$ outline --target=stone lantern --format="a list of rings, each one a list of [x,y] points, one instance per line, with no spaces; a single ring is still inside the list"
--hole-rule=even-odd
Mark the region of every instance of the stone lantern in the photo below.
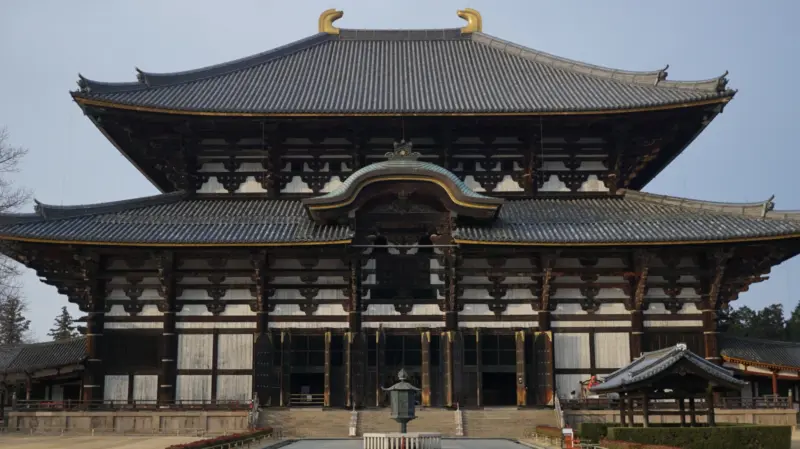
[[[416,418],[415,413],[415,400],[417,393],[420,389],[407,382],[408,376],[404,369],[401,369],[398,374],[398,378],[399,382],[383,390],[389,392],[390,397],[391,411],[390,417],[399,423],[401,427],[401,433],[407,433],[407,423]]]

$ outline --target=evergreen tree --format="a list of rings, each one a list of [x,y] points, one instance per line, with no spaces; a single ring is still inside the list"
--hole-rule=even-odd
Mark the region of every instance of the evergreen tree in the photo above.
[[[787,338],[789,341],[800,342],[800,302],[798,302],[790,317],[786,322],[786,328]]]
[[[3,299],[0,303],[0,344],[18,344],[26,341],[30,330],[30,320],[25,318],[24,313],[27,308],[25,303],[18,295],[12,295]]]
[[[76,327],[74,324],[74,320],[69,313],[66,306],[63,306],[60,313],[55,319],[54,326],[48,334],[54,341],[70,339],[77,336]]]

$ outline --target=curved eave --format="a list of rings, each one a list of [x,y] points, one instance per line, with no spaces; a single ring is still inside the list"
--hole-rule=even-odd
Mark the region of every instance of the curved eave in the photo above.
[[[736,363],[748,366],[767,369],[771,370],[784,371],[795,371],[800,372],[800,366],[789,366],[749,360],[732,357],[721,355],[723,361],[731,363]]]
[[[744,203],[707,201],[648,193],[634,190],[620,189],[617,194],[629,199],[657,204],[675,206],[703,211],[731,214],[763,219],[770,219],[800,221],[800,211],[788,210],[775,210],[774,195],[765,201]]]
[[[13,242],[43,244],[62,245],[97,246],[120,247],[136,247],[140,248],[144,247],[163,248],[230,248],[253,247],[281,247],[304,246],[346,245],[351,243],[353,239],[346,239],[327,241],[297,241],[275,242],[244,242],[210,243],[202,242],[190,243],[149,242],[145,241],[138,242],[134,241],[128,242],[104,241],[60,240],[21,237],[0,235],[0,241],[4,240]]]
[[[365,117],[493,117],[516,116],[521,117],[528,116],[532,117],[545,116],[582,116],[638,113],[691,108],[712,105],[720,105],[728,103],[734,96],[737,91],[729,90],[711,98],[688,102],[684,101],[657,105],[627,108],[608,108],[581,110],[507,111],[484,110],[466,111],[418,111],[414,110],[402,111],[341,112],[337,111],[303,112],[289,111],[263,112],[178,109],[137,105],[93,99],[88,95],[78,92],[71,92],[73,99],[83,107],[91,106],[121,110],[171,115],[220,117],[283,118]]]
[[[800,233],[795,234],[775,236],[762,236],[708,240],[650,241],[635,241],[627,242],[623,241],[615,242],[550,242],[528,241],[490,241],[455,238],[454,241],[459,244],[468,245],[516,246],[553,247],[608,247],[631,246],[665,246],[698,245],[730,244],[743,243],[772,242],[796,239],[800,239]]]

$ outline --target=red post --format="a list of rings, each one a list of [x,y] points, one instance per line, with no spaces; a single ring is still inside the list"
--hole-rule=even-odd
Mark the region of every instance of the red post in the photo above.
[[[773,395],[777,398],[778,392],[777,375],[777,371],[773,371],[772,374],[772,391]]]

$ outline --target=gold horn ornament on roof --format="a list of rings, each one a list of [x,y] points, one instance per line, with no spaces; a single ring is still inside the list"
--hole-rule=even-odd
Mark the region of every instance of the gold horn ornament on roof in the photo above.
[[[330,9],[323,11],[319,18],[318,25],[318,31],[321,33],[325,33],[334,35],[338,35],[340,30],[332,25],[337,20],[343,17],[343,12],[335,9]]]
[[[457,16],[467,21],[467,25],[461,28],[461,32],[465,34],[468,33],[478,32],[482,32],[482,19],[481,15],[477,10],[470,8],[465,8],[465,9],[457,11]]]

